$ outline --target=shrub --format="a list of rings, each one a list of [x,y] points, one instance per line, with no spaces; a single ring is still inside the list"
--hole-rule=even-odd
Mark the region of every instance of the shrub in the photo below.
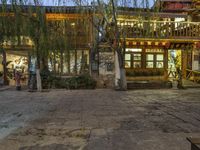
[[[51,74],[49,70],[48,69],[48,68],[45,67],[42,71],[41,69],[41,74],[40,72],[42,83],[42,88],[45,89],[49,88],[50,86],[51,81],[50,83]]]
[[[64,88],[69,89],[94,89],[96,86],[96,82],[91,76],[87,74],[83,74],[83,75],[71,77],[69,78],[64,79],[66,78],[64,78],[52,76],[49,78],[49,82],[50,86],[49,87],[57,88],[62,89]]]
[[[96,82],[90,75],[86,74],[82,75],[76,77],[73,77],[69,79],[68,78],[67,84],[67,88],[70,89],[94,89],[96,86]]]

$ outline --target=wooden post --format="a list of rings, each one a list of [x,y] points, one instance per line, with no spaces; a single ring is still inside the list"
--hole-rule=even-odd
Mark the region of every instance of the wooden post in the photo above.
[[[164,48],[164,80],[168,80],[168,49],[166,48]]]
[[[186,74],[187,64],[188,59],[187,58],[187,50],[185,49],[186,50],[182,50],[182,74],[183,78],[186,78]]]

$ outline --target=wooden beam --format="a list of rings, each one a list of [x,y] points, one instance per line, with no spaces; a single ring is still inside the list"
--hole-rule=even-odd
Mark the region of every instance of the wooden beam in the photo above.
[[[57,20],[72,19],[76,19],[87,18],[90,16],[85,14],[84,15],[82,14],[63,14],[59,13],[61,14],[55,13],[47,13],[46,16],[47,20]]]

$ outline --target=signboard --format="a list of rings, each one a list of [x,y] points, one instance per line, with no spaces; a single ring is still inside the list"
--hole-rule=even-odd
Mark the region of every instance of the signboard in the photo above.
[[[146,49],[146,52],[149,53],[163,53],[165,51],[162,49]]]
[[[185,2],[186,3],[180,2],[166,2],[164,6],[164,10],[166,10],[171,11],[169,10],[174,11],[178,11],[183,10],[183,11],[191,8],[191,3]]]

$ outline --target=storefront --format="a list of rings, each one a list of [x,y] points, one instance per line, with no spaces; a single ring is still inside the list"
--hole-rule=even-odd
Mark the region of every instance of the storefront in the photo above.
[[[183,78],[186,78],[187,74],[187,69],[193,69],[195,64],[194,63],[197,59],[199,64],[199,55],[195,54],[194,45],[194,43],[179,43],[175,42],[168,44],[161,44],[164,42],[161,42],[160,46],[151,45],[127,46],[125,54],[125,65],[127,77],[127,80],[167,80],[171,78],[176,78],[176,68],[180,68],[182,72]]]
[[[167,49],[166,51],[165,47],[160,47],[142,46],[144,47],[130,48],[126,48],[125,57],[125,64],[126,72],[128,80],[141,80],[145,79],[154,80],[160,79],[158,80],[164,80],[165,78],[167,66]]]
[[[13,53],[9,51],[6,54],[6,60],[7,64],[6,62],[7,73],[7,77],[9,80],[9,85],[15,85],[15,72],[17,71],[21,73],[21,81],[22,85],[27,85],[28,77],[28,57],[25,55],[20,55],[20,51],[18,54]],[[0,67],[0,71],[2,75],[3,73],[3,67],[1,63]],[[0,57],[0,61],[2,62],[2,57]]]

